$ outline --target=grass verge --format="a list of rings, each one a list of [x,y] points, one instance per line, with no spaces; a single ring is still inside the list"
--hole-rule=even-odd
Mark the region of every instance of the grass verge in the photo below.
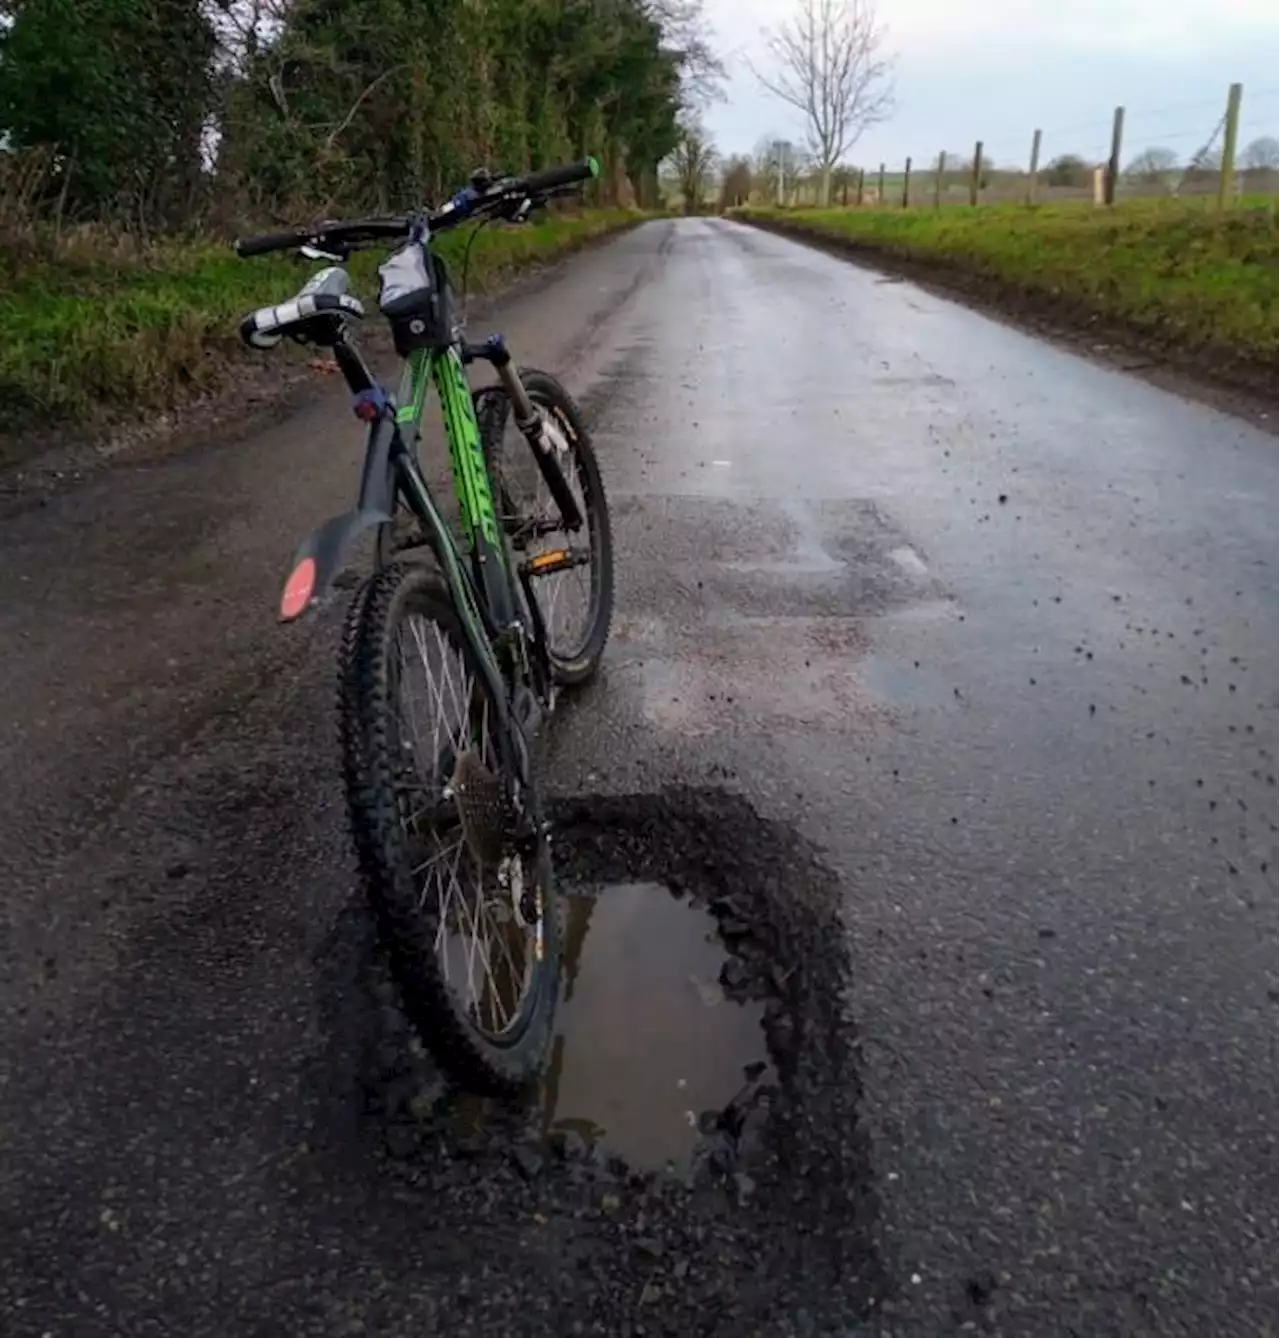
[[[922,209],[741,210],[736,216],[775,230],[808,236],[948,285],[1017,315],[1043,316],[1076,328],[1103,329],[1141,346],[1158,348],[1201,371],[1274,394],[1277,370],[1277,204],[1272,198],[1244,201],[1240,207],[1221,215],[1205,201],[1131,201],[1108,210],[1079,205]]]
[[[64,235],[53,248],[30,239],[0,245],[0,434],[21,434],[58,425],[94,426],[142,411],[174,407],[192,394],[219,388],[241,351],[236,331],[240,318],[252,308],[290,297],[312,267],[285,255],[240,260],[225,242],[203,239],[165,241],[143,249],[131,240],[89,231]],[[549,217],[515,228],[492,225],[481,230],[470,251],[468,290],[488,291],[518,272],[634,223],[641,215],[616,208]],[[353,290],[365,297],[376,321],[376,269],[383,253],[363,253],[352,262]],[[442,236],[437,245],[457,283],[469,229]]]

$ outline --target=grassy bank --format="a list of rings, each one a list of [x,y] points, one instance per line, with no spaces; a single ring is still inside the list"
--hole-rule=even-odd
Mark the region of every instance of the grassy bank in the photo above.
[[[1277,364],[1277,206],[1274,199],[1247,202],[1222,215],[1202,201],[1132,201],[1110,210],[1078,205],[924,209],[745,210],[738,216],[771,227],[813,235],[846,249],[930,275],[1012,310],[1061,318],[1074,325],[1105,326],[1204,362],[1206,370],[1236,373],[1253,382],[1269,376],[1273,390]]]
[[[283,255],[241,261],[225,243],[205,239],[162,242],[149,247],[93,230],[63,235],[56,243],[37,237],[0,239],[0,433],[24,433],[61,424],[93,424],[135,411],[173,406],[194,390],[212,389],[225,379],[240,350],[235,328],[249,309],[291,296],[311,267]],[[470,253],[468,290],[488,290],[529,265],[571,250],[594,238],[632,223],[638,215],[624,210],[595,210],[572,216],[558,216],[513,229],[492,225],[481,230]],[[353,287],[377,320],[375,270],[383,253],[366,253],[352,262]],[[467,230],[443,236],[438,245],[458,282]]]

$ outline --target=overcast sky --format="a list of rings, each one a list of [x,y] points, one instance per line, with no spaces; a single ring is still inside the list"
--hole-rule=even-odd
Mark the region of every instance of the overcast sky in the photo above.
[[[897,110],[889,122],[869,130],[845,159],[860,165],[934,160],[939,151],[969,150],[980,137],[997,164],[1024,162],[1035,127],[1044,129],[1043,162],[1064,151],[1101,159],[1107,152],[1113,108],[1124,104],[1127,112],[1126,157],[1157,144],[1190,156],[1210,136],[1222,112],[1230,82],[1244,83],[1241,141],[1277,132],[1280,34],[1276,0],[947,0],[879,0],[879,13],[888,30],[887,48],[897,55]],[[711,107],[704,117],[722,153],[750,151],[766,134],[803,138],[800,116],[761,89],[744,60],[765,61],[760,29],[791,14],[799,0],[704,0],[706,16],[730,71],[726,102]]]

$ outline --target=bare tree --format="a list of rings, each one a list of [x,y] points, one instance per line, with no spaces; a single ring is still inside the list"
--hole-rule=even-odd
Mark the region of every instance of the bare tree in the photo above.
[[[1275,137],[1263,136],[1253,140],[1244,148],[1240,156],[1240,166],[1245,170],[1277,170],[1280,166],[1280,142]]]
[[[1087,187],[1092,177],[1092,166],[1078,154],[1066,153],[1052,159],[1042,171],[1042,178],[1046,185],[1064,187]]]
[[[945,154],[945,165],[948,172],[962,174],[967,180],[973,169],[974,155],[974,148],[970,146],[967,150],[950,151]],[[984,152],[979,162],[979,173],[983,176],[997,170],[994,161],[990,155]]]
[[[1126,176],[1154,184],[1165,180],[1179,165],[1178,155],[1172,150],[1161,147],[1152,147],[1137,155],[1129,164],[1125,170]]]
[[[1181,177],[1180,185],[1204,185],[1217,179],[1222,171],[1222,148],[1216,141],[1216,135],[1214,140],[1199,149],[1191,158]]]
[[[831,180],[833,195],[838,192],[841,204],[847,206],[849,202],[849,194],[855,189],[858,176],[858,169],[851,164],[843,163],[836,166],[831,175]]]
[[[725,164],[722,177],[719,203],[722,211],[749,203],[753,187],[752,161],[746,156],[733,155]]]
[[[829,204],[832,171],[866,129],[887,119],[893,108],[892,58],[883,54],[886,33],[876,14],[873,0],[795,0],[796,10],[791,19],[765,33],[772,66],[770,74],[752,68],[763,87],[800,112],[805,120],[806,136],[820,174],[822,204]]]
[[[686,214],[701,211],[717,165],[718,155],[708,135],[698,121],[687,116],[680,125],[680,137],[671,159]]]
[[[726,75],[724,64],[713,48],[713,35],[706,22],[703,12],[703,0],[641,0],[643,10],[661,29],[664,45],[679,61],[681,103],[686,108],[692,110],[726,99],[721,85]]]

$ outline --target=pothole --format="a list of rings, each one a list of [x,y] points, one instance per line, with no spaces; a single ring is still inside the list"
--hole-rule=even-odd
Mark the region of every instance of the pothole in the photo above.
[[[730,997],[740,969],[718,938],[715,920],[706,911],[657,883],[615,884],[566,897],[563,986],[554,1043],[541,1101],[545,1132],[553,1138],[569,1136],[603,1146],[638,1170],[691,1171],[702,1134],[715,1132],[720,1115],[745,1085],[767,1075],[763,1003]]]
[[[659,794],[590,795],[550,805],[558,879],[563,889],[603,889],[590,910],[567,897],[566,976],[556,1090],[525,1102],[478,1101],[450,1088],[408,1028],[383,967],[371,982],[379,1006],[364,1102],[380,1133],[379,1186],[424,1209],[439,1240],[459,1243],[458,1275],[485,1289],[485,1331],[515,1332],[527,1317],[512,1277],[534,1276],[557,1334],[566,1315],[587,1316],[595,1332],[635,1332],[638,1303],[648,1333],[792,1333],[853,1332],[893,1296],[877,1248],[878,1203],[859,1114],[861,1054],[846,999],[849,963],[841,881],[816,848],[789,825],[764,816],[743,797],[724,790],[670,788]],[[473,1332],[475,1296],[462,1281],[441,1303],[440,1331]],[[689,1167],[687,1174],[648,1169],[659,1160]],[[546,1269],[548,1250],[569,1266]]]

